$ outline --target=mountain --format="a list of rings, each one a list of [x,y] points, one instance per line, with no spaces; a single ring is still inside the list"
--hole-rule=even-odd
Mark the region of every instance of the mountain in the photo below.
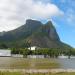
[[[28,45],[41,47],[42,48],[64,48],[62,49],[69,47],[70,49],[70,46],[66,44],[62,43],[58,35],[56,30],[51,21],[49,21],[45,24],[42,24],[40,21],[28,19],[27,21],[26,19],[26,24],[25,24],[18,28],[14,30],[6,32],[0,33],[0,44],[5,44],[10,48],[11,47],[16,47],[16,46],[21,48],[24,47],[28,46]],[[1,47],[3,45],[0,46]]]

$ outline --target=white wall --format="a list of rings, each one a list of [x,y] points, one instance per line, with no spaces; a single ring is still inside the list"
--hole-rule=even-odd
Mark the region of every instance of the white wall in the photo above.
[[[0,49],[0,56],[11,56],[11,50]]]
[[[44,58],[44,55],[28,55],[27,58]]]
[[[19,57],[23,58],[23,55],[19,54],[12,54],[12,57]]]

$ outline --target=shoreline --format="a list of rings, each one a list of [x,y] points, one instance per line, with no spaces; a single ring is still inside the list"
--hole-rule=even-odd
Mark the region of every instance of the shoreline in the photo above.
[[[69,73],[70,72],[75,72],[75,69],[0,69],[1,72],[17,72],[30,73],[49,73],[47,72],[54,73],[67,72]]]

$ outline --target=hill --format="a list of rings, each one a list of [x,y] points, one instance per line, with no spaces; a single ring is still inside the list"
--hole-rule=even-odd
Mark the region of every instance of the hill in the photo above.
[[[6,32],[0,33],[0,48],[7,47],[12,48],[10,47],[15,47],[24,48],[30,46],[37,46],[43,48],[64,48],[62,49],[68,48],[72,48],[70,46],[62,42],[61,41],[58,35],[56,30],[51,21],[49,21],[45,24],[42,24],[40,21],[28,19],[27,21],[26,19],[26,24],[25,24],[18,28],[14,30]]]

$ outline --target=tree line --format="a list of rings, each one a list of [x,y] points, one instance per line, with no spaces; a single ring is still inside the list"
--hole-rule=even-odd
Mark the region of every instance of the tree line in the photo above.
[[[13,48],[10,48],[12,54],[20,54],[24,55],[25,58],[27,55],[44,55],[46,58],[48,56],[52,58],[57,58],[58,56],[64,54],[62,55],[69,56],[70,59],[70,56],[75,56],[75,49],[73,48],[39,48],[33,51],[29,50],[28,47],[30,47],[30,43],[26,42],[25,43],[23,48],[20,48],[18,45]],[[9,48],[7,44],[3,43],[0,44],[0,49],[8,49]]]
[[[11,53],[14,54],[21,54],[25,57],[27,57],[27,55],[44,55],[44,57],[46,57],[57,58],[58,56],[64,54],[62,55],[69,56],[70,59],[70,56],[73,56],[71,55],[75,56],[75,49],[61,50],[63,49],[55,48],[41,48],[34,50],[30,50],[27,48],[12,48],[11,51],[12,49]]]

